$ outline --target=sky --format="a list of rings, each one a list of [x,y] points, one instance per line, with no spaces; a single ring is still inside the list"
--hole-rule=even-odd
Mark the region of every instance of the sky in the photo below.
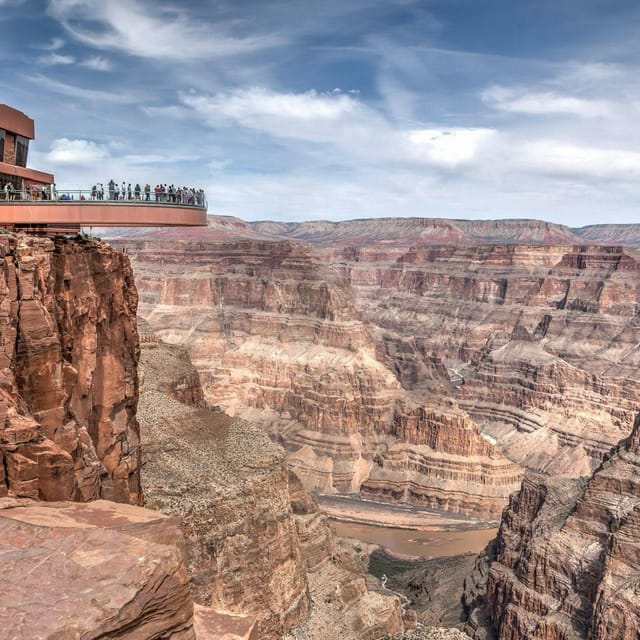
[[[0,0],[0,101],[23,111],[36,121],[36,139],[30,144],[29,167],[54,173],[60,188],[86,188],[97,182],[165,183],[206,189],[210,213],[237,216],[246,220],[341,220],[372,217],[535,218],[574,226],[640,221],[640,3],[629,0],[223,0]]]

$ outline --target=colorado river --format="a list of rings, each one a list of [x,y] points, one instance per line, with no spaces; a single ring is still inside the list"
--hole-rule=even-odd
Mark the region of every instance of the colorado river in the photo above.
[[[353,538],[368,543],[382,545],[392,553],[413,556],[432,557],[458,555],[467,552],[472,552],[476,553],[482,550],[490,540],[496,536],[497,529],[438,530],[422,531],[343,522],[332,520],[332,525],[338,536]]]

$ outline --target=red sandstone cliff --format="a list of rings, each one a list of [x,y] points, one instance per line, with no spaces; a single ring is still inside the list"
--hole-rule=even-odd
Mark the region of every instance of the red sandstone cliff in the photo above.
[[[122,502],[140,503],[138,426],[136,421],[138,338],[135,324],[137,296],[127,256],[99,242],[42,239],[21,235],[0,236],[0,440],[0,495],[57,500],[87,501],[102,497]]]
[[[144,250],[147,257],[134,259],[142,293],[142,310],[168,339],[188,344],[209,395],[232,412],[260,421],[288,449],[291,464],[309,487],[322,492],[363,490],[368,495],[466,509],[471,502],[488,507],[477,487],[447,503],[444,493],[476,480],[485,487],[503,487],[490,499],[495,514],[507,489],[515,488],[515,467],[475,460],[477,473],[463,473],[469,453],[443,465],[426,441],[427,423],[420,430],[425,443],[407,442],[395,423],[423,407],[447,415],[441,399],[448,397],[471,418],[465,435],[481,432],[513,461],[538,471],[569,476],[589,475],[612,445],[629,433],[634,413],[640,405],[638,392],[640,275],[636,253],[619,247],[579,246],[567,229],[533,221],[384,220],[295,224],[257,223],[236,232],[306,239],[315,244],[315,250],[288,242],[196,242],[181,244],[190,266],[180,264],[180,245],[159,242],[130,245],[137,256]],[[446,490],[436,487],[439,468],[450,483]],[[470,238],[479,245],[455,245]],[[492,239],[512,244],[479,244]],[[213,225],[204,237],[216,237]],[[533,240],[563,244],[529,244]]]
[[[363,318],[403,341],[415,345],[416,354],[433,353],[447,364],[452,380],[464,381],[452,395],[489,436],[496,440],[512,460],[551,474],[582,475],[592,471],[612,445],[630,432],[634,413],[640,405],[638,378],[640,327],[636,316],[640,301],[640,273],[635,253],[616,247],[521,246],[517,245],[425,246],[406,249],[395,246],[321,250],[327,261],[349,280],[356,294],[356,305]]]
[[[238,235],[257,233],[308,239],[316,245],[315,254],[321,256],[320,270],[332,290],[344,288],[326,269],[327,264],[346,280],[351,289],[335,301],[343,315],[321,319],[325,326],[339,318],[343,340],[338,346],[357,352],[373,342],[377,359],[405,390],[418,390],[424,405],[424,388],[438,389],[443,380],[464,381],[454,392],[444,389],[474,421],[515,462],[546,473],[578,476],[590,473],[613,444],[629,433],[633,415],[640,405],[638,379],[640,328],[635,315],[640,303],[640,275],[636,253],[619,247],[579,246],[566,230],[534,221],[444,221],[420,219],[397,220],[387,219],[335,223],[323,222],[298,224],[254,223],[252,231],[238,227]],[[263,296],[225,302],[221,273],[207,286],[199,274],[183,280],[176,270],[161,288],[156,275],[142,273],[143,313],[150,313],[169,339],[189,340],[196,364],[205,373],[205,383],[244,390],[223,399],[231,410],[280,406],[293,421],[310,414],[313,430],[332,431],[330,423],[343,409],[331,401],[331,389],[318,389],[325,379],[320,362],[327,350],[300,349],[289,363],[281,353],[300,344],[290,336],[302,331],[318,345],[331,346],[337,334],[314,336],[319,318],[310,328],[303,305],[290,301],[305,290],[307,276],[293,288],[287,285],[286,267],[271,274],[263,255],[257,258],[255,273],[237,263],[230,290],[243,286],[256,295],[256,279],[271,283]],[[302,432],[295,440],[308,473],[305,481],[320,490],[353,490],[363,476],[354,472],[361,447],[343,441],[341,459],[333,446],[320,452],[317,437]],[[216,324],[212,317],[169,330],[169,318],[176,319],[175,302],[202,300],[214,311],[218,289]],[[462,230],[476,242],[499,239],[513,244],[435,245],[426,241],[447,242],[444,227]],[[190,260],[202,261],[209,245],[216,271],[227,258],[215,256],[217,243],[186,247]],[[230,335],[251,336],[234,358]],[[362,390],[367,386],[349,370],[338,377]],[[208,366],[206,353],[223,351],[220,368]],[[282,243],[251,244],[278,253]],[[158,259],[174,262],[159,244]],[[530,244],[530,240],[564,242],[560,245]],[[374,378],[369,379],[379,388],[390,388],[390,384]],[[362,320],[367,327],[368,338],[356,337],[361,332]],[[248,374],[265,368],[265,358],[272,360],[269,371]],[[205,334],[224,334],[226,344]],[[184,290],[179,299],[170,288],[178,286]],[[252,306],[261,313],[247,321]],[[350,476],[344,476],[343,467],[354,469]],[[339,462],[331,470],[327,458]],[[283,341],[284,349],[271,349]],[[348,326],[350,316],[358,321]]]
[[[514,462],[545,473],[578,476],[592,472],[609,448],[630,432],[633,415],[640,405],[638,381],[640,326],[636,319],[640,301],[640,275],[637,252],[617,246],[580,246],[569,229],[537,221],[458,221],[419,219],[378,219],[343,222],[253,223],[250,230],[241,221],[234,227],[239,237],[256,234],[302,239],[313,243],[323,269],[331,265],[350,285],[349,301],[341,318],[346,321],[351,313],[367,325],[378,359],[406,390],[434,388],[447,376],[435,371],[446,364],[452,381],[465,381],[454,393],[444,390]],[[297,396],[292,410],[283,412],[294,420],[307,411],[316,416],[317,383],[304,378],[320,372],[320,365],[293,372],[306,359],[320,363],[319,352],[301,350],[291,363],[255,377],[246,375],[261,366],[254,351],[271,349],[275,324],[264,315],[275,311],[281,328],[288,309],[265,304],[260,319],[240,331],[268,336],[257,345],[248,344],[235,364],[226,346],[221,369],[210,369],[210,381],[222,382],[235,369],[234,386],[280,387],[267,379],[292,377],[289,396]],[[162,326],[172,304],[157,305],[158,299],[170,300],[171,290],[160,290],[150,279],[142,284],[146,313],[153,308],[154,319]],[[193,331],[185,326],[166,337],[201,344],[209,352],[218,348],[202,334],[218,331],[210,320],[201,320]],[[336,458],[328,448],[313,463],[315,470],[306,480],[322,490],[335,485],[326,458]],[[269,402],[247,388],[247,392],[227,399],[229,407],[288,405],[273,389]],[[222,230],[213,219],[205,238],[228,237],[232,225],[226,218]],[[218,303],[218,322],[228,335],[230,316],[225,319],[224,303]],[[298,446],[315,449],[316,436],[300,436]],[[293,344],[290,318],[287,329],[276,330],[288,344]],[[607,229],[583,229],[590,242],[602,235]],[[360,460],[351,445],[342,444],[349,460]],[[261,258],[259,274],[265,281],[271,278]],[[204,292],[193,290],[181,300],[199,299]],[[193,351],[197,364],[205,368],[205,357]],[[282,291],[284,297],[297,296],[299,288]],[[251,304],[262,305],[257,299],[243,302],[246,314]],[[303,304],[290,310],[298,316],[304,315]],[[239,270],[233,280],[254,277]],[[302,330],[303,319],[295,318],[295,331]],[[350,463],[339,460],[337,474]],[[183,283],[186,291],[194,282],[193,277]],[[329,390],[320,392],[330,405]],[[286,277],[282,272],[272,277],[276,281]],[[305,465],[310,468],[312,457],[307,455]],[[324,276],[335,283],[335,275]]]

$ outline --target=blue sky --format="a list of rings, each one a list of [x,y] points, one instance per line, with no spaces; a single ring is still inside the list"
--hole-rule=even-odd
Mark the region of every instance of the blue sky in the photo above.
[[[96,181],[164,182],[206,188],[211,212],[249,219],[301,220],[401,216],[472,218],[538,218],[576,226],[606,222],[639,222],[640,187],[640,3],[620,0],[353,0],[193,1],[137,0],[0,0],[0,99],[36,119],[36,139],[30,150],[30,166],[55,173],[58,185],[68,188],[89,186]]]

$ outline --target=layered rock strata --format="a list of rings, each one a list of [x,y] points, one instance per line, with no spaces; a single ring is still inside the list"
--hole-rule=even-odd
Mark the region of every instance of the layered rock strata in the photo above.
[[[640,420],[636,420],[632,435],[620,444],[588,480],[564,480],[529,474],[525,479],[521,491],[513,498],[505,511],[496,544],[496,559],[491,565],[487,583],[486,603],[491,625],[498,640],[515,640],[520,638],[554,640],[630,640],[640,633],[640,482]]]
[[[148,506],[180,517],[187,542],[187,561],[195,601],[219,612],[257,618],[260,638],[276,638],[307,614],[309,603],[305,574],[287,490],[287,469],[283,454],[262,432],[247,423],[208,409],[190,406],[168,395],[175,378],[183,379],[190,367],[183,351],[176,347],[144,346],[141,374],[143,381],[139,413],[144,439],[145,460],[143,485]]]
[[[122,502],[139,503],[141,499],[139,480],[139,437],[136,419],[138,339],[135,323],[137,296],[127,255],[98,242],[58,238],[54,240],[20,235],[0,235],[0,468],[0,495],[45,499],[87,501],[102,497]]]
[[[309,247],[289,242],[239,242],[197,243],[127,242],[141,292],[140,312],[164,339],[186,345],[203,381],[205,396],[231,414],[262,425],[287,451],[289,464],[308,489],[323,493],[357,493],[364,485],[367,496],[426,504],[470,514],[496,516],[520,481],[520,468],[503,458],[495,447],[481,437],[473,422],[454,405],[443,400],[451,391],[445,365],[428,351],[419,354],[415,343],[361,322],[350,284],[318,260]]]
[[[447,365],[450,378],[456,385],[455,398],[487,435],[504,447],[510,458],[539,471],[577,476],[590,473],[610,448],[630,432],[633,416],[639,405],[638,384],[640,328],[636,315],[640,301],[640,274],[635,254],[620,247],[486,245],[468,246],[392,246],[317,248],[351,284],[357,296],[356,304],[364,319],[397,337],[396,342],[414,347],[417,363],[430,352]],[[420,387],[420,378],[405,377],[404,384]]]
[[[395,415],[390,431],[398,440],[377,454],[368,478],[361,485],[361,495],[366,498],[414,504],[492,520],[500,516],[505,495],[513,490],[514,483],[520,476],[519,469],[502,455],[494,445],[479,435],[477,428],[465,413],[459,410],[442,408],[427,410],[423,407],[404,408]]]
[[[192,603],[188,577],[179,547],[183,544],[177,520],[142,508],[100,500],[87,504],[51,502],[46,503],[20,499],[2,498],[0,503],[0,625],[3,637],[18,640],[69,638],[104,638],[136,640],[195,640]]]
[[[153,341],[143,343],[141,366],[141,391],[140,414],[146,460],[143,471],[143,484],[148,505],[180,517],[187,542],[187,560],[195,602],[210,606],[220,616],[255,618],[255,631],[261,639],[279,638],[293,626],[323,624],[326,639],[371,640],[402,628],[400,607],[396,599],[367,592],[363,574],[338,552],[326,520],[295,476],[289,475],[284,454],[261,430],[242,420],[182,402],[175,396],[175,381],[189,379],[193,384],[186,396],[197,396],[197,380],[184,349]],[[343,636],[326,629],[327,619],[317,617],[318,606],[341,616],[349,632]],[[310,603],[314,602],[314,613],[309,617]],[[186,388],[177,395],[184,400]]]

